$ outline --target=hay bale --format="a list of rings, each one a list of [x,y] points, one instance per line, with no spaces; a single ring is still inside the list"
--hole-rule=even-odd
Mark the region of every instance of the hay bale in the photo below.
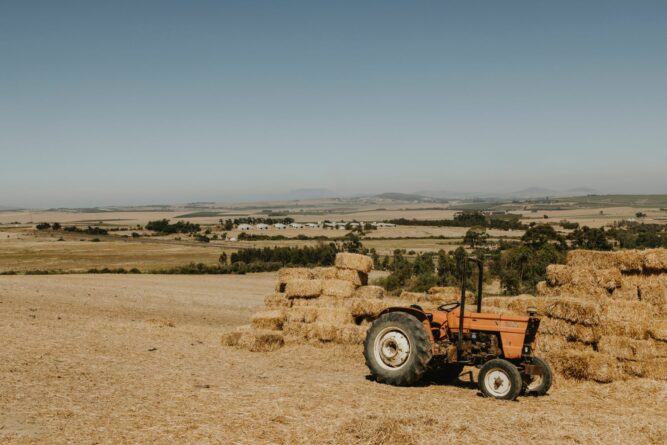
[[[251,330],[253,331],[244,332],[241,336],[238,342],[238,346],[252,352],[269,352],[274,351],[282,347],[285,343],[283,333],[279,331],[263,330]]]
[[[654,323],[656,311],[654,307],[647,303],[639,301],[613,300],[602,307],[600,318],[600,324],[597,329],[601,335],[610,336],[623,336],[638,339],[647,339],[649,329]]]
[[[285,319],[285,313],[281,310],[274,310],[270,311],[265,311],[259,312],[253,315],[251,319],[251,325],[256,329],[274,330],[278,330],[282,329],[282,326]]]
[[[379,286],[366,285],[358,288],[355,291],[354,298],[370,299],[380,299],[384,298],[385,294],[385,289]]]
[[[557,264],[551,264],[547,266],[546,273],[547,282],[551,287],[557,286],[561,286],[566,284],[570,284],[572,281],[571,267],[565,265]]]
[[[363,255],[351,253],[337,253],[335,261],[335,267],[342,269],[350,269],[362,272],[368,274],[372,270],[373,266],[373,261],[370,257]]]
[[[567,378],[578,380],[592,380],[601,383],[609,383],[618,380],[624,379],[625,375],[618,361],[613,357],[596,352],[590,351],[565,350],[560,352],[549,354],[548,361],[555,371]]]
[[[659,358],[651,360],[642,363],[642,377],[649,378],[657,380],[667,380],[667,358]]]
[[[616,268],[623,272],[641,272],[643,268],[643,252],[636,250],[627,250],[615,252],[596,251],[584,250],[574,250],[567,253],[567,265],[585,268],[602,269],[611,269]]]
[[[318,308],[317,322],[327,323],[340,326],[341,325],[354,323],[355,319],[351,313],[350,308],[345,306],[340,307],[326,307]]]
[[[291,307],[293,301],[286,297],[285,293],[276,292],[268,295],[264,298],[264,303],[266,308],[273,309],[286,308]]]
[[[322,293],[322,280],[314,279],[291,279],[286,282],[285,291],[287,298],[314,298],[320,296]]]
[[[337,268],[332,266],[333,267],[317,267],[312,269],[312,272],[313,278],[325,280],[323,279],[331,279],[336,278],[338,270]]]
[[[245,333],[251,330],[251,325],[244,325],[237,328],[231,331],[224,333],[221,337],[221,344],[224,346],[238,346],[241,336]]]
[[[667,319],[656,319],[655,320],[651,320],[651,322],[647,329],[648,335],[652,338],[657,341],[663,342],[667,342]]]
[[[643,270],[651,272],[667,272],[667,249],[657,248],[659,249],[651,249],[643,251]]]
[[[285,292],[286,286],[288,281],[297,280],[310,280],[315,278],[312,269],[307,268],[303,267],[299,267],[295,268],[283,268],[278,271],[278,278],[275,291],[281,293]]]
[[[293,307],[285,313],[285,323],[312,323],[318,320],[319,311],[317,307],[309,306],[305,306],[301,307]]]
[[[352,297],[356,289],[353,283],[344,280],[336,279],[329,279],[327,280],[322,280],[322,284],[321,288],[322,290],[322,294],[342,298],[348,298]]]
[[[537,338],[536,343],[536,351],[538,355],[543,354],[547,355],[553,353],[559,353],[567,350],[588,351],[593,351],[592,345],[579,342],[566,340],[564,337],[553,335],[545,335],[540,333]]]
[[[661,307],[667,305],[667,274],[663,274],[659,275],[642,276],[637,282],[638,288],[638,298],[642,301],[649,303],[655,306]]]
[[[536,295],[540,297],[565,297],[578,298],[599,303],[607,300],[610,295],[608,291],[598,286],[567,285],[555,287],[548,286],[547,282],[539,282],[536,287]]]
[[[656,352],[653,342],[649,340],[637,340],[619,336],[602,336],[598,343],[598,351],[621,360],[626,360],[643,361],[654,357]]]
[[[600,334],[598,330],[590,326],[586,326],[581,324],[568,322],[569,321],[553,318],[542,318],[540,323],[539,330],[541,334],[553,335],[562,337],[569,341],[574,341],[589,344],[595,343],[600,339]]]
[[[621,286],[613,291],[611,295],[612,299],[629,300],[633,301],[639,300],[639,293],[638,288],[633,277],[623,276],[621,282]]]
[[[544,303],[543,308],[546,315],[550,317],[563,320],[574,323],[579,323],[588,326],[597,326],[600,322],[600,318],[601,306],[595,303],[574,298],[562,297],[552,297],[554,298],[542,299]]]
[[[351,269],[337,269],[336,275],[332,278],[337,278],[337,279],[351,282],[355,287],[363,286],[368,284],[368,276],[366,273]]]
[[[375,319],[382,311],[391,306],[387,301],[375,299],[360,299],[356,298],[351,300],[348,306],[348,310],[352,317],[356,318]]]

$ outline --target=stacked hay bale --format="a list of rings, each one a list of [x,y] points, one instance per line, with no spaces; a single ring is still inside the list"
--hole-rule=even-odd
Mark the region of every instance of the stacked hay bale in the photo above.
[[[362,342],[368,322],[386,307],[383,288],[368,285],[368,275],[373,265],[372,258],[363,255],[344,253],[339,253],[336,258],[335,265],[331,267],[305,268],[286,268],[279,271],[275,292],[265,298],[266,310],[255,314],[252,318],[250,326],[223,335],[223,344],[240,346],[250,350],[274,350],[291,341],[308,341],[328,343],[356,344]]]
[[[347,253],[338,253],[334,267],[302,268],[286,268],[279,271],[275,291],[264,299],[265,309],[252,317],[250,326],[245,326],[223,335],[222,344],[230,346],[238,346],[253,351],[272,351],[292,342],[297,343],[301,342],[351,344],[362,344],[370,322],[388,307],[419,304],[423,307],[432,309],[443,303],[458,300],[460,291],[454,287],[439,287],[430,289],[427,293],[404,292],[398,297],[386,297],[383,287],[368,285],[368,275],[373,265],[372,258],[362,255]],[[475,299],[471,292],[466,295],[471,302]]]
[[[525,314],[526,305],[535,306],[542,317],[538,347],[539,351],[559,372],[568,377],[606,382],[632,377],[667,379],[667,250],[662,249],[607,252],[578,250],[569,252],[566,265],[550,265],[547,269],[547,280],[537,285],[537,297],[503,297],[487,299],[485,310]]]

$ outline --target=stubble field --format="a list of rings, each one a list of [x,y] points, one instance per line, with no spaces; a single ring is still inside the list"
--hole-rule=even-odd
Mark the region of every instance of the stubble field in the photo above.
[[[651,380],[636,380],[605,385],[557,380],[548,397],[519,399],[515,403],[483,399],[467,375],[454,387],[427,383],[415,388],[395,388],[370,381],[358,347],[291,345],[272,353],[254,353],[221,346],[219,341],[222,331],[245,323],[274,285],[274,274],[259,274],[244,276],[179,276],[133,275],[0,276],[0,335],[3,340],[0,361],[0,442],[13,444],[36,443],[217,443],[242,444],[271,443],[434,444],[449,441],[475,443],[665,443],[667,439],[667,386]]]

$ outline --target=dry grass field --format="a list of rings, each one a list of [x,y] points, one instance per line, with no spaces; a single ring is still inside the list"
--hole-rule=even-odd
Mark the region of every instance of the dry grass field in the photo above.
[[[545,443],[664,444],[667,440],[667,388],[665,383],[641,379],[604,385],[557,380],[548,396],[505,402],[482,398],[468,377],[452,387],[429,383],[413,388],[397,388],[370,381],[359,348],[324,346],[289,346],[272,353],[254,353],[220,346],[220,334],[227,328],[247,323],[251,314],[262,305],[262,297],[271,291],[276,277],[272,273],[243,276],[183,276],[129,275],[0,276],[0,335],[3,340],[0,363],[0,442],[10,444],[51,443],[167,443],[280,444],[303,443],[395,444],[478,443]]]

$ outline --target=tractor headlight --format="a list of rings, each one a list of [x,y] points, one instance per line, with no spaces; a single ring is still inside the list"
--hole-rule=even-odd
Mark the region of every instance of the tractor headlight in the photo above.
[[[530,355],[531,353],[531,346],[529,345],[524,345],[523,350],[524,355]]]

